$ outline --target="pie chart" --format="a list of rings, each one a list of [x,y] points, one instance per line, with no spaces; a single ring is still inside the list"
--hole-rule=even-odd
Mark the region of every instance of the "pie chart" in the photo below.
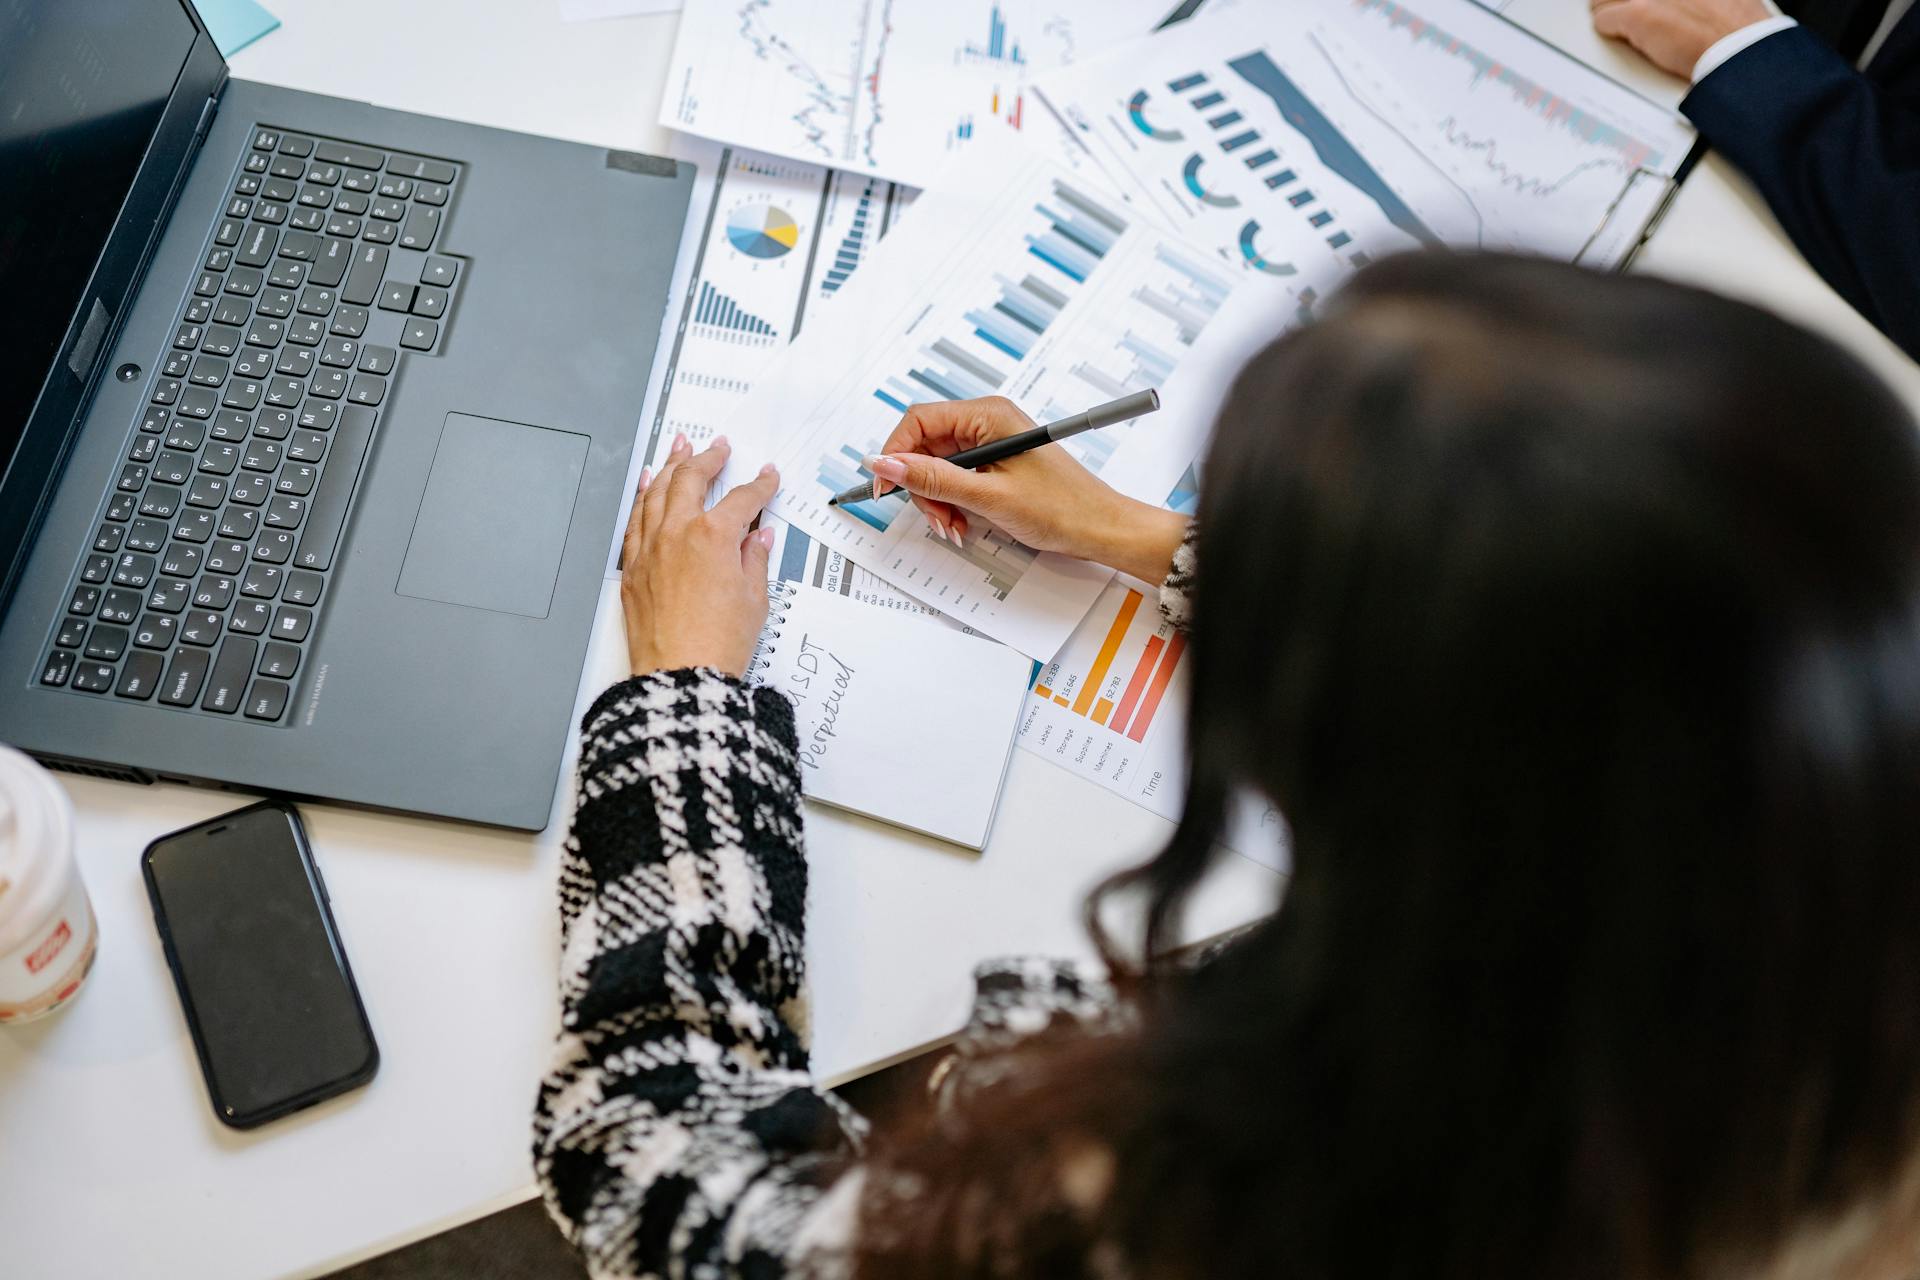
[[[782,209],[769,205],[748,205],[734,210],[727,220],[727,235],[730,242],[741,253],[753,258],[768,259],[781,257],[793,249],[799,238],[798,228],[793,218]]]

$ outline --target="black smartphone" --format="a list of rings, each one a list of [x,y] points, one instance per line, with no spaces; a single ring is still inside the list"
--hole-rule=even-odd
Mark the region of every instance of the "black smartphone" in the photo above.
[[[296,811],[268,801],[159,838],[146,848],[141,862],[155,920],[217,1117],[234,1128],[250,1128],[364,1084],[378,1069],[378,1049],[331,913],[327,894]]]

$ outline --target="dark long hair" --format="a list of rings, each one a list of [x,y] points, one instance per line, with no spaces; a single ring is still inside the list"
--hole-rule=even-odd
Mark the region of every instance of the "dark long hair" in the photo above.
[[[865,1276],[1093,1275],[1108,1248],[1137,1276],[1360,1278],[1700,1277],[1763,1260],[1799,1229],[1885,1194],[1913,1162],[1920,1109],[1920,465],[1913,422],[1880,382],[1831,344],[1753,308],[1674,285],[1518,259],[1432,254],[1389,260],[1359,275],[1319,322],[1279,340],[1248,364],[1226,404],[1202,475],[1186,815],[1164,852],[1099,894],[1145,905],[1145,934],[1133,948],[1101,934],[1108,961],[1135,978],[1142,1009],[1134,1031],[1043,1039],[955,1118],[900,1138],[865,1205]],[[1278,911],[1216,964],[1187,979],[1161,969],[1185,899],[1218,856],[1228,802],[1240,790],[1269,798],[1291,827],[1293,871]]]

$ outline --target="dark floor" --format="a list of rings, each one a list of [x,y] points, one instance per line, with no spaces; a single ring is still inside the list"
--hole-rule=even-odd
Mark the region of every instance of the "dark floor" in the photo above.
[[[537,1199],[334,1273],[324,1280],[584,1280],[587,1271],[548,1217]],[[868,1114],[880,1114],[921,1092],[926,1075],[940,1055],[927,1055],[843,1086],[838,1093],[857,1109]]]

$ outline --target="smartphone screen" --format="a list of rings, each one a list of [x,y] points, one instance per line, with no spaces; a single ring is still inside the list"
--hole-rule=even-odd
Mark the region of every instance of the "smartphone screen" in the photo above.
[[[377,1067],[376,1047],[298,817],[290,807],[264,803],[164,837],[148,847],[143,863],[156,920],[217,1115],[229,1125],[247,1128],[366,1082]]]

